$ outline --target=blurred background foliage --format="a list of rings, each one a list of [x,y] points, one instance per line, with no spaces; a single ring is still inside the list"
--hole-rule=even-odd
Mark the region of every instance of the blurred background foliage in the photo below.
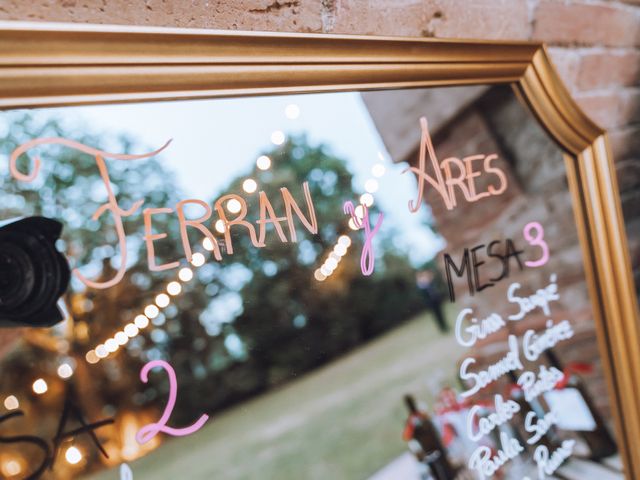
[[[282,243],[270,224],[267,228],[266,248],[253,247],[245,228],[232,228],[233,255],[223,254],[223,262],[217,262],[202,246],[203,235],[191,227],[189,234],[194,250],[207,255],[206,264],[194,270],[195,276],[141,334],[130,340],[126,347],[95,365],[86,364],[85,353],[132,321],[176,275],[176,270],[150,272],[147,267],[142,209],[125,219],[130,263],[123,281],[108,290],[87,289],[76,280],[65,297],[74,321],[47,332],[52,342],[26,340],[2,360],[1,395],[19,394],[27,418],[18,430],[49,439],[54,435],[66,384],[73,384],[83,403],[83,409],[91,420],[144,410],[154,420],[165,405],[168,386],[165,375],[154,376],[147,386],[138,380],[141,366],[151,359],[165,359],[173,365],[179,381],[178,401],[170,422],[175,425],[191,424],[201,412],[212,413],[273,388],[326,363],[400,324],[424,308],[407,255],[393,245],[394,232],[383,229],[377,236],[375,274],[365,278],[359,269],[363,232],[350,231],[341,207],[346,200],[358,201],[346,160],[333,156],[324,145],[310,145],[305,136],[290,138],[281,146],[262,152],[272,158],[272,167],[264,172],[255,167],[229,182],[220,194],[237,193],[247,199],[250,221],[258,219],[258,193],[243,194],[242,180],[252,177],[266,193],[278,216],[285,216],[280,188],[287,187],[306,215],[302,183],[308,182],[318,221],[318,235],[311,235],[296,218],[298,243]],[[74,268],[80,266],[87,276],[104,280],[113,277],[120,260],[112,218],[106,214],[95,222],[90,218],[107,196],[93,157],[68,148],[49,145],[41,148],[42,170],[37,180],[27,185],[10,177],[6,163],[0,167],[0,220],[35,214],[58,219],[65,225],[61,245]],[[143,208],[173,206],[185,196],[175,183],[175,176],[163,166],[162,154],[156,158],[134,161],[107,160],[112,186],[123,209],[144,198]],[[146,151],[131,138],[81,132],[55,119],[35,117],[28,112],[11,112],[4,117],[9,133],[0,140],[0,152],[6,157],[20,144],[37,137],[62,137],[115,153],[140,153]],[[155,243],[158,264],[179,260],[186,266],[176,214],[153,216],[154,231],[167,233],[167,238]],[[344,233],[354,242],[336,270],[327,280],[318,283],[313,274]],[[104,429],[101,439],[118,451],[128,442],[119,422],[114,429]],[[52,394],[42,398],[30,392],[31,378],[46,378]],[[65,382],[54,374],[62,361],[74,365],[75,375]],[[96,468],[99,456],[93,448],[86,469]],[[26,155],[20,159],[19,168],[24,172],[30,169]],[[214,211],[209,228],[224,243],[212,224],[218,219]],[[374,205],[371,209],[372,222],[378,213]],[[8,424],[2,433],[15,433]],[[213,206],[217,196],[206,200]]]

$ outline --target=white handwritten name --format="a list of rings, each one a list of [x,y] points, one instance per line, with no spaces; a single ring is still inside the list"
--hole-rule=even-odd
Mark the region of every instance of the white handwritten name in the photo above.
[[[543,289],[539,289],[533,294],[527,297],[520,297],[515,295],[515,291],[522,287],[519,283],[515,282],[509,286],[507,295],[509,302],[518,304],[520,309],[518,313],[508,316],[509,320],[520,320],[528,313],[538,307],[542,309],[545,315],[550,315],[549,302],[560,300],[557,291],[557,279],[556,274],[552,274],[550,278],[550,284]]]
[[[552,390],[558,382],[564,378],[563,372],[554,367],[547,368],[545,365],[540,365],[536,381],[536,374],[530,371],[526,371],[522,373],[517,382],[524,392],[525,401],[531,401],[543,393]]]
[[[536,413],[530,410],[525,419],[525,424],[524,426],[526,431],[533,434],[527,441],[528,444],[532,445],[538,442],[549,430],[553,425],[557,423],[557,415],[552,411],[546,413],[541,420]]]
[[[500,437],[501,448],[497,450],[496,456],[491,457],[491,448],[486,446],[481,446],[476,449],[471,456],[468,465],[470,469],[476,470],[482,480],[486,478],[490,478],[506,463],[519,455],[524,449],[517,439],[508,436],[505,432],[501,432]]]
[[[462,363],[460,369],[460,376],[462,380],[472,382],[473,386],[469,389],[461,393],[461,397],[469,397],[507,373],[516,370],[520,370],[524,369],[519,356],[518,338],[514,335],[509,335],[508,343],[509,347],[508,353],[500,360],[486,369],[477,373],[467,372],[467,369],[477,361],[471,357],[465,359]]]
[[[575,445],[575,440],[564,440],[561,446],[550,455],[547,447],[543,445],[537,447],[534,453],[534,460],[537,464],[539,480],[543,480],[548,476],[552,475],[571,454]]]
[[[574,334],[572,327],[568,320],[564,320],[555,325],[550,318],[546,323],[547,330],[541,334],[537,334],[532,328],[526,332],[523,337],[523,352],[526,359],[530,361],[536,361],[545,350],[553,347],[561,341],[572,338]]]
[[[496,332],[506,325],[506,324],[500,315],[493,313],[479,322],[477,318],[473,317],[470,319],[471,325],[466,326],[463,331],[463,328],[466,318],[474,313],[471,308],[464,308],[459,314],[456,320],[455,333],[456,339],[459,344],[466,347],[471,347],[480,339],[485,339],[491,334]],[[464,331],[469,335],[465,338]]]
[[[467,416],[467,436],[473,441],[477,442],[485,435],[489,434],[494,428],[507,422],[513,418],[514,414],[520,411],[520,405],[516,402],[512,400],[505,401],[501,395],[497,394],[495,397],[495,412],[491,413],[487,417],[482,417],[476,420],[476,416],[483,408],[478,405],[474,405],[470,410]],[[476,433],[473,425],[478,424],[478,430]]]

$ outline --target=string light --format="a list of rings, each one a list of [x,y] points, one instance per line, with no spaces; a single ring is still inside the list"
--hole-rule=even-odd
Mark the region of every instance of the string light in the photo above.
[[[144,310],[144,314],[150,319],[152,319],[158,316],[159,312],[158,306],[151,304],[146,306]]]
[[[203,240],[202,245],[203,243],[203,248],[208,251],[213,251],[214,247],[213,243],[209,237],[205,237]]]
[[[241,211],[242,207],[242,205],[239,200],[235,199],[237,198],[232,198],[226,203],[226,207],[230,213],[237,213]]]
[[[170,301],[170,299],[168,295],[164,293],[163,293],[156,295],[155,301],[157,306],[161,308],[164,308],[169,305]]]
[[[367,207],[371,207],[373,205],[374,201],[373,195],[369,193],[365,193],[360,196],[360,203],[365,206]]]
[[[191,264],[196,267],[199,267],[203,265],[207,261],[202,253],[197,252],[192,255],[192,257]]]
[[[348,249],[351,244],[351,239],[345,235],[341,235],[338,239],[334,247],[323,263],[314,273],[314,277],[317,281],[322,282],[326,280],[330,276],[331,276],[336,269],[342,258],[347,252]]]
[[[124,328],[124,333],[130,338],[132,338],[136,336],[139,332],[139,328],[135,325],[131,323],[128,323]]]
[[[149,324],[149,318],[144,315],[140,314],[135,317],[134,322],[135,326],[139,328],[139,329],[143,329],[147,327]]]
[[[180,294],[181,290],[182,292],[182,287],[179,282],[173,281],[167,285],[167,291],[170,295],[174,296]]]
[[[368,179],[365,183],[365,188],[366,192],[373,194],[374,193],[378,190],[379,186],[378,181],[375,179]]]
[[[118,343],[112,338],[108,339],[104,343],[105,348],[108,353],[113,353],[117,351],[119,347]]]
[[[19,475],[22,471],[22,466],[16,459],[12,459],[2,463],[2,471],[3,475],[5,475],[9,477],[13,477]]]
[[[100,360],[95,351],[94,350],[90,350],[85,356],[86,361],[90,364],[96,364]]]
[[[250,178],[244,181],[242,186],[243,190],[247,193],[254,193],[257,189],[257,185],[256,181]]]
[[[47,392],[48,388],[48,384],[47,383],[44,379],[40,378],[36,380],[35,380],[32,386],[33,392],[39,395],[41,395]]]
[[[83,456],[79,449],[75,446],[71,446],[66,450],[65,454],[65,458],[68,463],[72,465],[76,465],[77,464],[82,460]]]
[[[226,229],[226,226],[224,221],[220,219],[215,222],[215,230],[219,233],[225,233]]]
[[[271,158],[265,155],[260,155],[262,156],[259,156],[256,162],[257,167],[261,170],[268,170],[271,166]]]
[[[380,163],[376,163],[372,168],[372,174],[376,177],[380,178],[384,175],[386,170],[384,165]]]
[[[114,335],[114,337],[115,341],[119,344],[117,345],[123,346],[127,344],[129,339],[129,338],[124,332],[120,331]]]
[[[283,144],[285,141],[285,135],[281,130],[277,130],[271,133],[271,141],[273,144],[278,146]]]
[[[296,119],[299,117],[300,113],[300,109],[298,105],[296,104],[288,104],[285,108],[285,116],[289,119]]]
[[[95,353],[99,360],[100,359],[107,357],[108,353],[104,345],[102,343],[95,348]]]
[[[19,402],[16,396],[13,395],[7,396],[4,401],[4,405],[7,410],[14,410],[19,408]]]
[[[189,268],[185,267],[181,269],[180,270],[178,274],[179,279],[184,282],[190,281],[193,277],[193,273]]]
[[[67,363],[63,363],[58,367],[57,372],[58,376],[63,379],[67,379],[70,378],[73,374],[73,370],[71,366]]]

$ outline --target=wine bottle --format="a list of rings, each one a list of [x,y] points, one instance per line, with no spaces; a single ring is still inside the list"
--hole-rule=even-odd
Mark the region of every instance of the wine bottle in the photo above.
[[[428,466],[431,473],[435,480],[450,480],[455,478],[457,471],[451,464],[447,456],[446,450],[442,443],[439,433],[427,413],[417,409],[414,398],[410,395],[405,395],[404,399],[409,412],[404,437],[405,441],[411,441],[415,445],[420,447],[412,449],[419,461]]]

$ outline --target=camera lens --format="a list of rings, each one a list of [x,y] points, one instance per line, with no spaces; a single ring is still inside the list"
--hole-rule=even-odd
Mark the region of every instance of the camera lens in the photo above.
[[[56,305],[58,299],[67,290],[70,274],[68,264],[64,257],[55,247],[55,242],[59,238],[62,226],[59,222],[42,217],[31,217],[5,223],[0,229],[0,326],[50,326],[60,321],[62,317]]]
[[[28,254],[22,249],[13,243],[5,241],[0,241],[0,308],[11,308],[21,304],[27,299],[34,285],[34,277]]]

